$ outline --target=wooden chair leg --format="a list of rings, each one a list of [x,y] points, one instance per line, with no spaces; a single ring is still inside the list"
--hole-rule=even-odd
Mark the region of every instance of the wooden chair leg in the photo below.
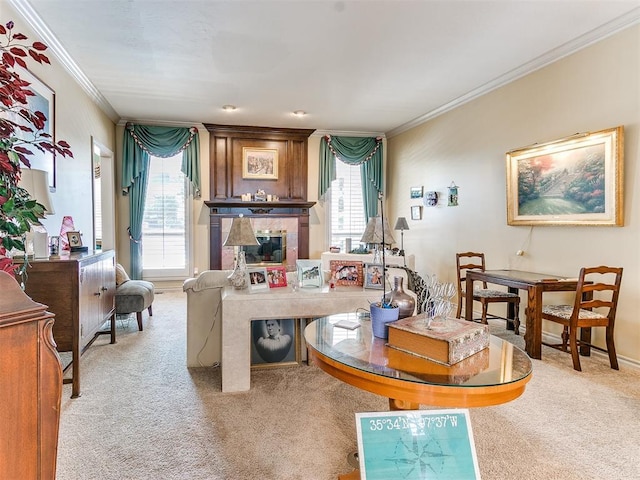
[[[610,361],[611,368],[614,369],[619,370],[614,341],[613,334],[613,328],[608,326],[606,329],[606,337],[607,349]]]
[[[514,302],[514,319],[513,317],[514,333],[515,335],[519,335],[519,328],[520,324],[519,315],[519,302]]]
[[[569,341],[569,331],[567,326],[565,326],[561,335],[562,343],[562,351],[566,352],[567,350],[567,344]]]
[[[142,316],[142,312],[136,312],[136,316],[138,325],[139,331],[143,331],[143,325]]]
[[[456,318],[461,318],[461,314],[463,298],[460,294],[458,297],[457,310],[456,314]]]
[[[487,313],[488,305],[486,302],[482,302],[482,316],[481,320],[483,324],[488,324],[487,317]]]
[[[570,352],[572,357],[574,370],[581,371],[581,368],[578,348],[577,343],[577,328],[569,328],[569,332]]]
[[[115,312],[114,312],[110,319],[110,343],[115,345],[116,341],[116,316]]]
[[[152,306],[151,304],[148,308],[148,310],[149,316],[153,316],[152,310]]]

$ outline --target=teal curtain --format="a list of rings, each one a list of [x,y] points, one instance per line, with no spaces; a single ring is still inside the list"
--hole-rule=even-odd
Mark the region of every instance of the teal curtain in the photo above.
[[[123,170],[121,186],[123,195],[129,195],[130,223],[128,229],[130,241],[131,264],[129,273],[132,279],[142,279],[142,225],[148,176],[149,156],[170,157],[183,151],[183,158],[181,170],[189,180],[194,197],[200,197],[199,136],[196,128],[147,126],[143,125],[135,125],[128,123],[125,128],[123,142]]]
[[[382,139],[378,137],[360,137],[330,136],[322,137],[320,145],[319,185],[318,190],[319,198],[323,199],[335,177],[335,164],[336,158],[349,165],[360,165],[364,206],[366,221],[377,215],[378,207],[378,199],[383,189],[383,162]]]

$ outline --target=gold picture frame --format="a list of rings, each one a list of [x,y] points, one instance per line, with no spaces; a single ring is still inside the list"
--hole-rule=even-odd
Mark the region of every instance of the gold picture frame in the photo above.
[[[623,127],[619,126],[595,132],[578,134],[548,143],[513,150],[506,154],[507,190],[507,225],[542,225],[623,226]]]
[[[269,179],[278,180],[278,149],[247,147],[243,147],[242,154],[242,173],[243,179]]]

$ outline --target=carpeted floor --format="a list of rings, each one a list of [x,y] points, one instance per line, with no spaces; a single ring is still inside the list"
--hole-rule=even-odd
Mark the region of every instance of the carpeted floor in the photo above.
[[[309,365],[253,370],[249,393],[221,394],[219,368],[185,368],[186,296],[182,291],[167,291],[156,295],[151,320],[145,315],[145,330],[138,333],[135,319],[118,324],[118,344],[110,345],[105,335],[86,352],[81,361],[81,398],[70,400],[71,385],[64,385],[58,459],[58,480],[102,479],[281,480],[332,480],[351,470],[346,456],[356,448],[355,412],[387,410],[387,399],[353,388]],[[598,355],[582,359],[583,373],[573,371],[570,356],[544,347],[542,360],[534,360],[534,374],[523,396],[508,404],[471,410],[472,427],[483,480],[526,479],[586,480],[591,479],[640,479],[640,371],[622,363],[620,371],[611,370],[606,359]],[[522,339],[504,331],[504,322],[496,321],[491,330],[522,347]]]

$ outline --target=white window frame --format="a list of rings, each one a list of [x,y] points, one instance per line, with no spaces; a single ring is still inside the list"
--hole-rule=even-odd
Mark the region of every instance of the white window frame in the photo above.
[[[142,275],[143,279],[151,281],[157,281],[183,279],[190,277],[193,264],[193,242],[192,207],[190,199],[192,198],[191,185],[185,175],[183,179],[185,187],[185,214],[185,268],[162,268],[158,269],[150,268],[143,268]],[[149,161],[153,161],[154,158],[159,158],[152,155]],[[143,237],[143,250],[144,248],[144,235]]]

